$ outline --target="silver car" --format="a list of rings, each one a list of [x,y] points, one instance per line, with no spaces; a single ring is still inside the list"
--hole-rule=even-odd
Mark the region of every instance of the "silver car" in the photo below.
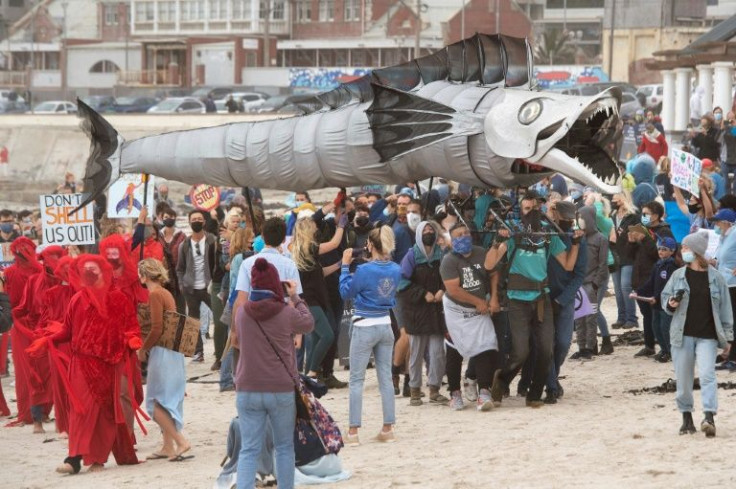
[[[206,113],[205,105],[197,99],[189,97],[174,97],[172,98],[167,98],[156,105],[148,109],[147,113],[152,114],[202,114]]]

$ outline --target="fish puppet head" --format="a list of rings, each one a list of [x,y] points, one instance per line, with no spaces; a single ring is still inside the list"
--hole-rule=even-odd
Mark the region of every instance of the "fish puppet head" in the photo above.
[[[539,178],[548,172],[559,172],[587,186],[597,187],[607,194],[619,192],[620,174],[616,160],[621,141],[621,125],[619,119],[619,111],[622,95],[619,88],[611,88],[593,96],[586,97],[567,95],[555,92],[533,91],[516,88],[504,88],[493,91],[496,98],[492,107],[485,116],[483,124],[484,136],[492,154],[506,158],[511,162],[510,171],[515,174],[540,173]]]

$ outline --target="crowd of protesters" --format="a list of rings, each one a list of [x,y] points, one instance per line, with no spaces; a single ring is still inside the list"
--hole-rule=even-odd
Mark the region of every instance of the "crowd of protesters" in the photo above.
[[[339,193],[332,201],[315,203],[306,190],[290,196],[285,214],[266,218],[258,194],[238,195],[210,212],[195,209],[180,218],[166,186],[159,186],[154,216],[143,210],[134,224],[101,218],[99,243],[86,247],[37,246],[41,232],[38,213],[0,211],[0,243],[8,243],[14,260],[2,273],[0,304],[3,335],[0,368],[7,373],[10,343],[18,409],[14,423],[42,433],[53,406],[56,430],[69,435],[69,452],[57,471],[73,475],[84,465],[100,471],[112,452],[118,464],[137,464],[135,419],[149,414],[161,429],[162,443],[148,458],[187,461],[197,445],[183,434],[183,405],[186,388],[186,357],[158,345],[165,314],[180,313],[200,320],[201,330],[192,362],[202,362],[211,331],[214,348],[211,369],[220,373],[220,391],[236,391],[240,449],[237,487],[251,487],[267,434],[270,438],[280,487],[292,487],[300,448],[294,445],[297,405],[293,390],[306,380],[331,390],[349,387],[349,420],[344,443],[359,446],[366,370],[372,362],[378,381],[384,422],[374,439],[388,444],[396,440],[395,396],[406,396],[410,405],[436,404],[462,411],[469,403],[482,413],[501,406],[517,376],[516,392],[533,408],[556,404],[565,396],[560,374],[576,334],[578,349],[569,358],[580,362],[615,353],[610,330],[641,331],[644,345],[635,357],[673,363],[677,384],[677,407],[683,414],[682,434],[694,432],[692,382],[694,365],[698,366],[703,399],[702,432],[714,437],[717,406],[716,368],[736,372],[736,350],[733,346],[733,310],[736,300],[736,196],[733,192],[734,122],[730,112],[725,120],[704,116],[702,131],[691,139],[705,167],[695,194],[671,186],[669,161],[655,121],[650,122],[639,153],[626,167],[624,191],[606,196],[555,175],[526,190],[477,189],[441,180],[434,189],[408,182],[390,191],[378,188]],[[341,334],[348,337],[349,383],[334,375]],[[136,315],[141,304],[150,308],[151,330],[143,336]],[[600,306],[612,294],[617,316],[609,326]],[[316,477],[341,477],[338,463]],[[57,191],[76,192],[70,179]],[[12,414],[0,395],[0,415]],[[341,440],[329,454],[337,455]]]

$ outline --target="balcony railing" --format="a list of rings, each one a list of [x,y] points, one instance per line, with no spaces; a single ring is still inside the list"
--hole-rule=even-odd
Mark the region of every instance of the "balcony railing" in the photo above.
[[[169,70],[134,70],[124,71],[122,70],[118,72],[118,82],[120,85],[139,86],[155,86],[159,85],[166,86],[183,86],[183,75],[174,76]]]
[[[11,87],[25,87],[27,83],[27,71],[0,71],[0,86]]]

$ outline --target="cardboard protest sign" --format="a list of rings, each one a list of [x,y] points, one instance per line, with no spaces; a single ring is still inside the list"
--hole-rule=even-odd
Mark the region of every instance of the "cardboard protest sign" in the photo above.
[[[690,153],[675,149],[671,149],[671,184],[680,188],[697,195],[699,194],[698,182],[702,169],[702,161]]]
[[[203,184],[192,186],[189,195],[191,203],[196,209],[208,212],[214,209],[219,205],[221,196],[220,191],[217,187]]]
[[[90,203],[72,215],[69,214],[84,201],[85,194],[55,194],[40,196],[40,205],[42,225],[43,245],[77,245],[94,244],[96,240],[96,233],[94,223],[94,204]]]
[[[14,261],[14,257],[10,251],[10,247],[11,243],[0,243],[0,271],[1,271],[8,267],[12,265]]]
[[[145,175],[139,174],[123,174],[119,179],[110,186],[108,195],[107,218],[138,218],[144,202]],[[155,215],[154,187],[154,176],[148,176],[148,196],[146,201],[150,217]]]

